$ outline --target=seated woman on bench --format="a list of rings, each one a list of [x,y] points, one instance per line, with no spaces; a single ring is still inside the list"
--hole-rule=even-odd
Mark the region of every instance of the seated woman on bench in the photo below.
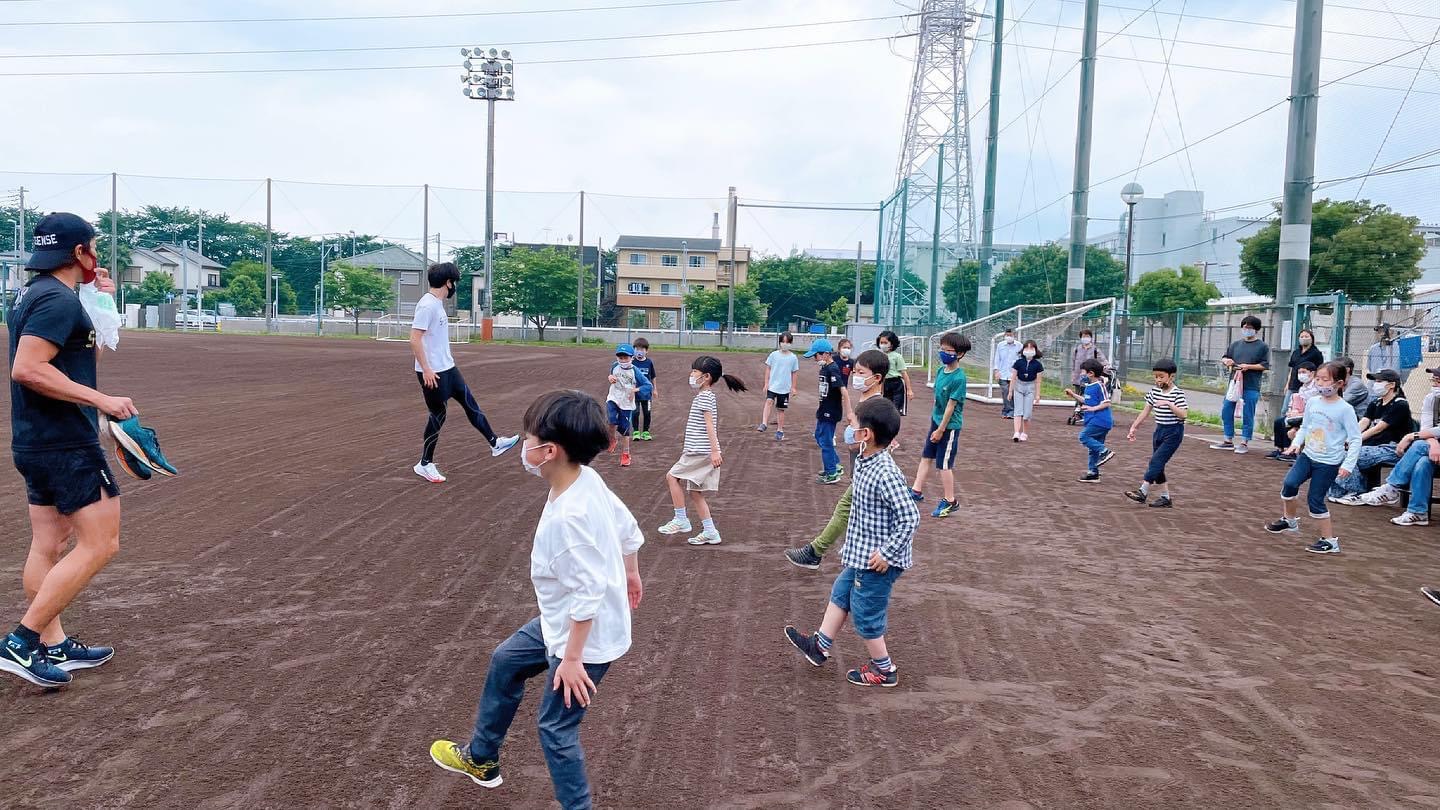
[[[1355,475],[1335,481],[1328,494],[1328,500],[1333,503],[1348,505],[1362,505],[1361,493],[1365,488],[1363,471],[1385,464],[1394,464],[1399,461],[1398,444],[1412,433],[1415,426],[1410,406],[1400,387],[1401,379],[1399,373],[1392,369],[1384,369],[1367,375],[1372,384],[1374,396],[1359,424],[1362,434],[1362,445]]]

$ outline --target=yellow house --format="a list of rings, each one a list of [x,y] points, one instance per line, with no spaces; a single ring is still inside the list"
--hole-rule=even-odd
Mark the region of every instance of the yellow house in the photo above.
[[[677,327],[685,289],[727,289],[731,283],[744,284],[748,278],[750,247],[736,247],[733,251],[734,269],[732,273],[732,248],[723,245],[720,239],[661,237],[623,235],[616,241],[616,305],[621,309],[624,322],[637,328],[672,329]]]

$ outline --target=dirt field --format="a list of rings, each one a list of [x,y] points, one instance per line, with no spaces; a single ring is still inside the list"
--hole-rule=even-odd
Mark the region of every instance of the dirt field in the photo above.
[[[1015,446],[994,408],[967,408],[960,487],[964,511],[946,520],[923,519],[914,569],[897,583],[889,639],[903,682],[895,691],[849,687],[843,671],[863,660],[863,644],[846,628],[829,668],[814,670],[782,638],[784,623],[817,624],[838,565],[832,557],[818,574],[790,567],[781,550],[813,535],[841,490],[814,485],[813,390],[807,380],[785,445],[746,427],[758,417],[760,396],[721,394],[724,494],[714,502],[724,545],[696,550],[654,531],[671,509],[661,479],[679,451],[690,355],[659,354],[658,440],[638,445],[632,469],[605,455],[596,466],[648,530],[642,561],[647,597],[635,619],[635,646],[605,678],[582,736],[600,808],[965,807],[1440,807],[1438,609],[1415,590],[1440,579],[1435,528],[1403,530],[1384,522],[1394,511],[1337,508],[1343,555],[1306,555],[1300,538],[1273,538],[1257,528],[1276,514],[1282,466],[1258,457],[1223,456],[1189,440],[1173,468],[1178,510],[1145,510],[1120,497],[1142,470],[1147,448],[1122,442],[1101,486],[1075,484],[1083,454],[1060,410],[1045,411],[1028,445]],[[430,486],[412,474],[425,414],[403,343],[249,337],[129,335],[100,371],[108,392],[134,396],[184,477],[125,487],[122,553],[65,617],[72,632],[119,648],[115,661],[50,694],[5,677],[0,692],[9,728],[0,736],[0,805],[14,807],[310,808],[550,807],[551,793],[528,699],[504,752],[505,786],[491,793],[431,765],[426,748],[435,737],[467,738],[491,648],[536,612],[528,580],[529,538],[546,493],[511,454],[496,461],[454,410],[437,455],[450,483]],[[606,352],[475,346],[456,349],[462,369],[498,429],[511,431],[534,396],[563,384],[603,395]],[[29,538],[19,475],[0,473],[6,546],[0,564],[7,627],[21,612],[20,575]],[[761,356],[739,355],[726,368],[762,388]],[[908,419],[902,466],[913,469],[924,424]]]

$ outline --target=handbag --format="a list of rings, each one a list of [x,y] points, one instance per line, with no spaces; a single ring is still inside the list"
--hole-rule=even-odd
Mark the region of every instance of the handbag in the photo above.
[[[1232,377],[1225,393],[1225,400],[1232,403],[1239,403],[1243,398],[1243,373],[1238,371]]]

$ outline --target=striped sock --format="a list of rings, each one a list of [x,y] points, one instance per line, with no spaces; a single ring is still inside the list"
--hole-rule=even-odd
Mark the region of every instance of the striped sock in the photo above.
[[[872,664],[874,668],[881,672],[888,673],[895,669],[892,659],[888,656],[880,659],[872,659]]]
[[[702,520],[702,530],[706,532],[716,532],[713,519],[708,518]]]
[[[687,511],[684,507],[674,509],[674,519],[678,521],[688,521]]]
[[[833,639],[822,632],[817,630],[815,634],[819,648],[823,651],[829,651],[833,644]]]

